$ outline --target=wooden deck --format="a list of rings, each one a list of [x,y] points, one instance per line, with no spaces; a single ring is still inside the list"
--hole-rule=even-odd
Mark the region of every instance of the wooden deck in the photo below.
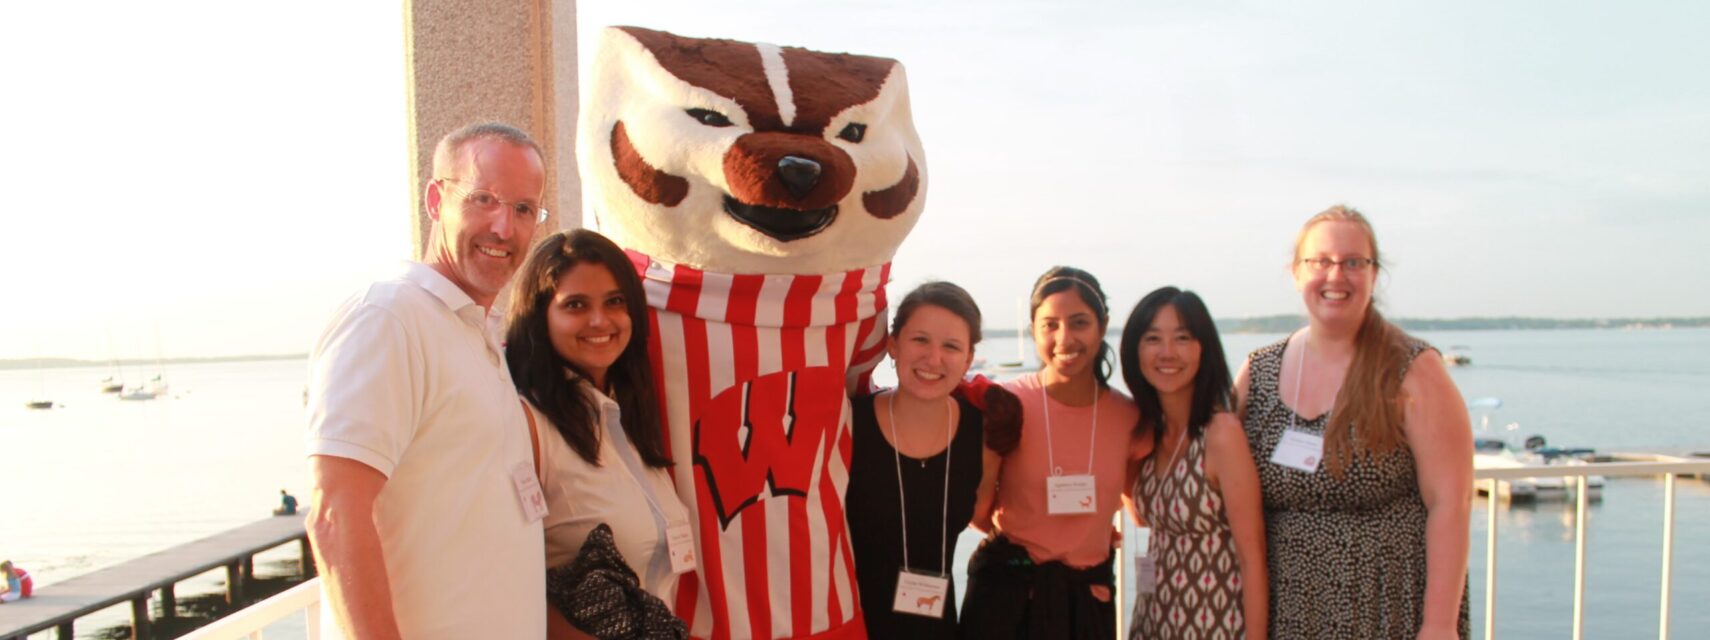
[[[165,616],[174,615],[175,604],[174,585],[181,580],[221,567],[227,568],[228,597],[234,601],[242,596],[243,583],[252,572],[254,554],[296,540],[301,541],[305,574],[314,573],[303,520],[301,515],[273,517],[44,587],[37,588],[31,598],[0,605],[0,638],[19,638],[42,630],[58,628],[60,638],[72,638],[72,622],[78,617],[128,601],[132,603],[134,637],[145,635],[151,593],[159,589]]]

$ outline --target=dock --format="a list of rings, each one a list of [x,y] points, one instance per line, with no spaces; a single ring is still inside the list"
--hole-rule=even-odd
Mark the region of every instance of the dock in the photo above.
[[[149,600],[155,593],[161,599],[162,617],[176,616],[176,583],[222,566],[226,569],[228,603],[241,602],[246,583],[253,574],[255,554],[295,541],[299,542],[305,575],[314,576],[314,565],[302,515],[273,517],[60,582],[35,589],[33,597],[0,605],[0,639],[19,640],[32,633],[57,628],[57,639],[72,640],[76,618],[128,601],[132,604],[132,638],[149,637]]]
[[[1670,463],[1699,462],[1710,460],[1710,446],[1694,447],[1660,451],[1614,451],[1595,455],[1592,462],[1625,462]],[[1690,478],[1694,477],[1710,483],[1710,473],[1683,473],[1679,476]]]

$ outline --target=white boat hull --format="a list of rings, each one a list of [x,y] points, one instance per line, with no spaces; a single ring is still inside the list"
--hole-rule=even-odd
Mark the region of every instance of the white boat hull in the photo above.
[[[1577,499],[1577,482],[1571,478],[1553,477],[1528,477],[1496,481],[1498,498],[1511,501],[1553,500],[1560,499]],[[1475,469],[1497,469],[1551,466],[1539,459],[1523,459],[1505,451],[1500,453],[1481,453],[1474,456]],[[1586,476],[1587,500],[1600,500],[1606,479],[1599,475]],[[1480,495],[1489,495],[1487,483],[1479,482],[1476,489]]]

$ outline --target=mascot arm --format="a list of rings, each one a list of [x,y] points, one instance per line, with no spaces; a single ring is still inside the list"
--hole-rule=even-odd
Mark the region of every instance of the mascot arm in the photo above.
[[[858,395],[869,395],[881,390],[872,382],[872,373],[879,363],[886,355],[887,332],[884,328],[888,325],[888,314],[882,310],[874,320],[876,330],[871,333],[863,343],[857,346],[851,358],[846,380],[846,390],[851,397]]]

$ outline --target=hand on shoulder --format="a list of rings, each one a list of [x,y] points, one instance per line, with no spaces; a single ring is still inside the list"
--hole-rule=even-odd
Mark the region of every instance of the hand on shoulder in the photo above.
[[[983,427],[986,447],[1001,455],[1008,455],[1019,445],[1023,411],[1019,398],[1009,390],[999,385],[990,385],[984,389]]]

